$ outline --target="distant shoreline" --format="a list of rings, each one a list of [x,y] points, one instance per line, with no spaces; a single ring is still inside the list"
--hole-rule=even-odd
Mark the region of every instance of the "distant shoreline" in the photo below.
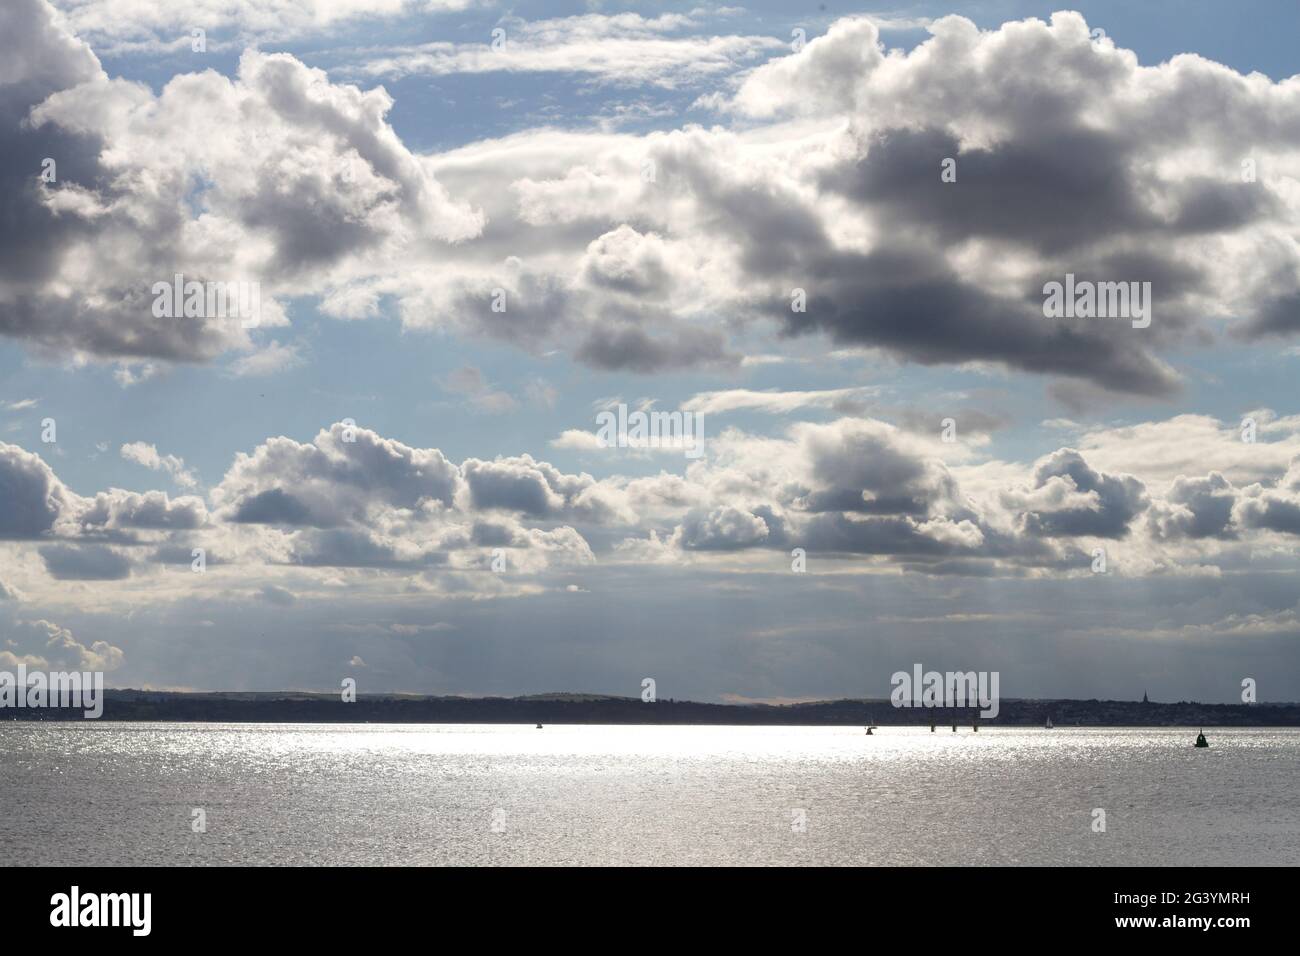
[[[106,689],[101,721],[260,722],[272,723],[589,724],[835,726],[910,726],[965,727],[1044,726],[1049,717],[1056,727],[1300,727],[1300,703],[1215,704],[1057,699],[1002,699],[996,719],[976,718],[972,708],[894,708],[888,700],[837,700],[790,704],[722,704],[664,699],[648,703],[637,698],[587,694],[551,694],[517,697],[442,697],[399,695],[361,695],[353,702],[343,702],[338,694],[292,692],[168,692]],[[80,710],[0,708],[0,721],[83,721]]]

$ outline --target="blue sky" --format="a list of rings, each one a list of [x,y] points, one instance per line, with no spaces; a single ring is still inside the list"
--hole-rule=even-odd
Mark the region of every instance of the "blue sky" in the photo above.
[[[219,688],[332,687],[352,673],[365,689],[512,694],[561,689],[633,694],[652,675],[665,696],[726,700],[882,695],[899,666],[999,669],[1012,696],[1158,696],[1235,700],[1241,677],[1269,673],[1262,697],[1294,700],[1300,683],[1294,582],[1300,424],[1294,404],[1300,125],[1294,4],[1078,3],[1082,20],[1040,3],[737,6],[574,4],[353,3],[196,4],[188,13],[150,11],[124,0],[18,3],[5,41],[45,56],[2,77],[10,183],[5,246],[15,267],[0,275],[0,440],[10,449],[0,519],[0,656],[48,660],[51,633],[92,661],[113,653],[111,684]],[[155,324],[137,299],[156,280],[184,270],[206,278],[261,281],[265,320],[254,330]],[[1156,280],[1153,328],[1101,322],[1058,336],[1033,315],[1040,284],[1069,270],[1104,281]],[[703,410],[708,456],[590,446],[598,410],[616,407]],[[510,570],[491,573],[492,527],[508,529]],[[200,545],[219,557],[202,576],[177,557]],[[498,320],[485,306],[490,288],[506,288],[512,307]],[[51,151],[67,174],[30,191]],[[781,305],[801,282],[813,300],[806,316]],[[348,418],[363,432],[364,463],[338,428]],[[955,151],[957,183],[940,183],[937,161]],[[809,552],[808,576],[789,570],[794,547]],[[1109,573],[1090,573],[1095,548],[1107,550]],[[1258,182],[1240,182],[1244,157],[1258,162]],[[1244,416],[1258,423],[1258,442],[1240,441]],[[190,49],[193,26],[206,29],[206,51]],[[17,266],[25,244],[44,264]],[[951,416],[959,442],[939,438]]]

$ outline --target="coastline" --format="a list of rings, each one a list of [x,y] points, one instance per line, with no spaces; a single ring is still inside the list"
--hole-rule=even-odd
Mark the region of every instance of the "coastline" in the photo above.
[[[1186,701],[1174,703],[1057,699],[1002,699],[997,718],[977,717],[975,708],[894,708],[888,699],[819,701],[789,704],[726,704],[663,699],[647,703],[637,698],[587,694],[552,694],[516,697],[443,697],[393,694],[361,695],[347,703],[336,694],[301,692],[184,692],[106,689],[101,721],[172,722],[511,724],[515,723],[779,726],[895,726],[980,727],[1042,727],[1050,717],[1055,727],[1300,727],[1300,703],[1210,704]],[[0,721],[83,721],[79,709],[0,709]]]

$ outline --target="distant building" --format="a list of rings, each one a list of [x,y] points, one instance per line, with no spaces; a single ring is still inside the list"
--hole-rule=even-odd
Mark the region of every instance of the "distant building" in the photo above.
[[[1147,693],[1144,689],[1144,694],[1142,700],[1142,704],[1150,704]]]

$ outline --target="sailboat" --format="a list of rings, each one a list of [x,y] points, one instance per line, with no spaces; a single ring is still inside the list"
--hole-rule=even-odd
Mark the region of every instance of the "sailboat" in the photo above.
[[[1045,729],[1053,729],[1054,725],[1049,715],[1046,721],[1045,725]]]

